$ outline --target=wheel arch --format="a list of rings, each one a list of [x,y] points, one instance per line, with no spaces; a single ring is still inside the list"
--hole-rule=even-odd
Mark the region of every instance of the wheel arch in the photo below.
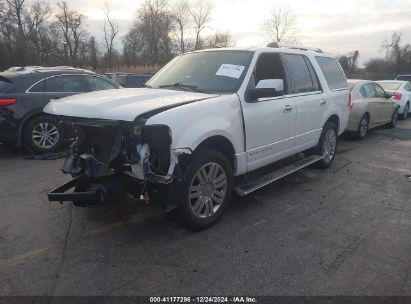
[[[337,126],[338,134],[340,134],[340,119],[338,115],[336,114],[334,114],[330,116],[327,120],[324,125],[328,122],[332,122]]]
[[[207,148],[215,150],[220,152],[225,156],[226,156],[232,166],[233,170],[235,169],[235,161],[234,157],[235,153],[235,150],[233,145],[229,139],[221,135],[216,135],[209,137],[201,142],[196,148],[195,151],[196,151],[202,148]]]

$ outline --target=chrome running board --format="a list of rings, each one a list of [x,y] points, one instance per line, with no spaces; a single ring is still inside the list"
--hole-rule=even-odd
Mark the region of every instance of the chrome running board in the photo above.
[[[257,190],[278,180],[295,172],[316,162],[323,159],[323,156],[316,155],[312,155],[301,160],[295,162],[291,164],[276,170],[268,174],[250,181],[245,184],[234,189],[239,196],[243,197]]]

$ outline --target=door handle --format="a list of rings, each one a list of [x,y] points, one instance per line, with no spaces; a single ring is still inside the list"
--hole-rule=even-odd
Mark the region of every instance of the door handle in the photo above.
[[[321,106],[325,106],[327,104],[327,100],[323,99],[322,98],[320,105]]]
[[[284,112],[291,112],[293,108],[289,105],[286,105],[284,108]]]

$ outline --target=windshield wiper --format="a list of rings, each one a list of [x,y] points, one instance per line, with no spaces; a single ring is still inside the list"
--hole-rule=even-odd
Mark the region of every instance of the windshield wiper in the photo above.
[[[186,88],[196,92],[205,93],[209,93],[205,91],[200,89],[195,85],[193,85],[185,84],[181,82],[179,82],[172,84],[160,85],[159,88],[168,88],[172,87],[177,88]]]

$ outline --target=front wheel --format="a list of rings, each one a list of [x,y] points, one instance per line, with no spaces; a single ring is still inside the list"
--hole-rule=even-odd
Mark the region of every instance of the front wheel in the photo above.
[[[174,218],[187,227],[196,230],[204,230],[214,225],[220,219],[230,202],[233,189],[233,170],[231,164],[224,155],[217,151],[209,149],[202,149],[194,154],[191,162],[188,167],[183,182],[175,189],[183,195],[182,205],[178,209],[174,211]]]
[[[332,163],[335,157],[337,149],[338,143],[338,128],[332,121],[328,121],[324,126],[318,145],[310,151],[310,154],[320,155],[324,157],[314,165],[320,169],[327,169]]]

